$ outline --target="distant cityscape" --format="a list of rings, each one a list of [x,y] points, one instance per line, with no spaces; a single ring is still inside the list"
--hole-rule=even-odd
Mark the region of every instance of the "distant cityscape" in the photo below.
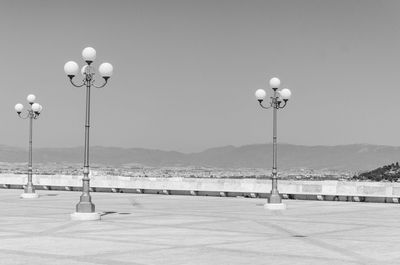
[[[230,169],[207,167],[151,167],[139,165],[124,165],[117,167],[113,166],[97,165],[95,164],[91,166],[91,176],[103,175],[133,177],[157,177],[168,178],[172,177],[197,178],[270,178],[271,173],[271,169],[255,168],[234,168]],[[279,178],[289,180],[351,180],[356,173],[344,170],[329,170],[327,169],[317,170],[305,168],[297,168],[299,169],[284,170],[279,172]],[[34,174],[43,175],[82,175],[82,165],[77,163],[37,163],[33,170]],[[27,167],[26,163],[16,163],[0,162],[0,174],[12,173],[15,174],[27,174]]]

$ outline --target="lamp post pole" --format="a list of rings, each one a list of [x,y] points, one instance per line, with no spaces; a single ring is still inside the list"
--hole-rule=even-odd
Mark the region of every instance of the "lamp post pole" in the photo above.
[[[33,193],[35,192],[34,187],[32,183],[32,140],[33,122],[33,115],[29,115],[29,153],[28,172],[28,183],[25,190],[26,193]]]
[[[73,79],[79,71],[79,67],[77,63],[72,61],[67,62],[64,66],[64,70],[73,86],[78,87],[86,86],[86,97],[85,120],[85,131],[84,154],[83,176],[82,181],[82,192],[79,203],[76,206],[76,212],[71,215],[72,220],[100,220],[100,214],[95,212],[95,204],[92,202],[90,192],[90,180],[89,175],[90,171],[89,160],[89,135],[90,125],[90,99],[92,86],[97,88],[101,88],[105,86],[113,72],[113,66],[108,63],[102,63],[99,67],[99,72],[103,79],[103,83],[100,85],[96,85],[94,77],[96,75],[92,64],[96,57],[96,51],[91,47],[87,47],[82,52],[82,56],[86,63],[82,68],[81,71],[83,78],[80,83],[76,83]]]
[[[83,177],[82,182],[83,180],[83,185],[82,194],[80,198],[80,202],[77,205],[77,212],[95,212],[95,205],[91,202],[90,189],[90,183],[89,174],[90,170],[89,165],[89,141],[90,119],[90,101],[91,83],[90,85],[91,80],[87,80],[86,85],[86,103],[85,126],[85,131],[84,154],[84,158]],[[86,75],[86,79],[90,78],[90,75]]]
[[[269,83],[273,91],[273,95],[268,106],[263,105],[263,101],[266,96],[266,92],[262,89],[257,90],[255,94],[260,106],[264,109],[273,108],[273,153],[272,176],[272,187],[269,199],[267,204],[265,204],[265,208],[273,210],[276,209],[285,209],[285,206],[282,202],[282,200],[278,190],[277,161],[277,115],[278,109],[282,109],[286,106],[291,94],[290,90],[286,88],[278,91],[280,84],[280,80],[277,78],[272,78]]]
[[[278,191],[277,184],[277,107],[280,107],[277,103],[277,94],[276,90],[274,90],[273,103],[272,101],[273,109],[273,157],[272,178],[272,188],[269,200],[269,203],[281,203],[281,198]]]
[[[37,198],[39,197],[37,193],[35,193],[35,189],[32,180],[32,144],[33,124],[33,120],[38,118],[42,110],[42,106],[39,104],[34,102],[36,98],[33,94],[29,94],[27,98],[30,105],[30,109],[26,110],[25,114],[22,114],[23,109],[23,105],[19,103],[15,105],[15,109],[19,117],[25,119],[29,119],[29,148],[28,171],[28,178],[27,183],[24,189],[24,193],[21,194],[21,198]]]

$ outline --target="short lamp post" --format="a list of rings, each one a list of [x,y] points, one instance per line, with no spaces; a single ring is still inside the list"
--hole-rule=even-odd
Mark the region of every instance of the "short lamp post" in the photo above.
[[[254,93],[260,105],[263,109],[267,109],[272,108],[273,110],[273,154],[272,177],[272,188],[270,196],[267,203],[265,204],[265,208],[273,210],[279,210],[287,208],[282,202],[281,196],[278,191],[277,182],[277,118],[277,110],[285,107],[291,95],[291,91],[286,88],[278,91],[281,81],[275,77],[269,80],[269,84],[273,91],[273,95],[270,99],[269,105],[263,105],[263,101],[266,97],[266,93],[264,89],[259,89]]]
[[[34,94],[27,95],[27,100],[29,103],[30,108],[23,112],[24,107],[23,104],[19,103],[15,105],[15,109],[19,117],[23,119],[29,119],[29,150],[28,173],[28,180],[26,185],[24,189],[24,193],[21,194],[21,198],[26,198],[24,199],[33,198],[37,198],[39,197],[35,190],[34,186],[32,182],[32,138],[33,120],[38,118],[42,110],[42,106],[35,102],[36,98]]]
[[[92,86],[98,88],[104,87],[107,83],[113,72],[113,66],[109,63],[104,63],[100,64],[98,71],[103,80],[102,84],[98,85],[95,84],[95,70],[92,64],[96,57],[96,53],[95,49],[91,47],[87,47],[82,52],[82,56],[86,64],[81,69],[82,79],[77,83],[72,79],[79,73],[79,67],[77,63],[73,61],[67,62],[64,66],[64,70],[72,85],[76,87],[86,87],[86,104],[85,127],[84,158],[82,186],[82,192],[79,203],[76,206],[76,212],[71,215],[72,220],[100,220],[100,214],[95,212],[95,205],[91,202],[89,171],[90,173],[89,162],[89,139],[90,117],[90,95]]]

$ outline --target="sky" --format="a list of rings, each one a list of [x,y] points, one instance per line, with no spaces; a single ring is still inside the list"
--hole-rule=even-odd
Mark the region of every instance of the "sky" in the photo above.
[[[287,106],[278,112],[278,142],[302,145],[335,145],[359,143],[400,146],[400,81],[400,1],[358,0],[293,0],[259,1],[209,0],[79,1],[0,0],[1,65],[0,144],[25,147],[28,143],[28,121],[19,119],[14,110],[14,105],[19,102],[27,105],[26,96],[32,92],[43,107],[42,115],[34,123],[34,147],[69,147],[82,146],[84,142],[85,89],[72,87],[62,70],[66,61],[73,60],[83,65],[81,50],[89,45],[97,50],[96,68],[101,62],[111,62],[114,67],[114,74],[105,88],[92,90],[90,145],[146,148],[195,152],[218,146],[263,143],[272,142],[272,111],[260,109],[254,95],[255,90],[262,88],[271,96],[268,79],[279,76],[283,86],[292,90],[292,97]]]

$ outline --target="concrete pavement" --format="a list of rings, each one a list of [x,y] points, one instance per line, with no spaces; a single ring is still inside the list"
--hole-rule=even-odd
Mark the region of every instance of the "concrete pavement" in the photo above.
[[[80,192],[48,191],[37,191],[41,196],[37,199],[19,199],[22,190],[0,189],[0,264],[86,264],[197,264],[320,264],[400,264],[400,206],[396,204],[383,204],[346,202],[286,200],[287,211],[268,211],[263,208],[264,199],[156,195],[110,193],[91,193],[97,210],[103,212],[102,221],[70,221],[70,215],[79,199]]]

